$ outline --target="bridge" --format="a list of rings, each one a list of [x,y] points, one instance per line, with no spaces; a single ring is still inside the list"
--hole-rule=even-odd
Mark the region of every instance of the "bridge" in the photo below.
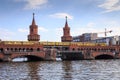
[[[54,60],[56,59],[56,55],[54,50],[52,49],[44,49],[42,44],[41,44],[38,42],[21,41],[1,41],[0,44],[0,61],[11,61],[16,58],[25,57],[29,60],[27,61],[34,61],[49,60]]]
[[[97,43],[81,42],[47,42],[49,41],[44,42],[28,41],[0,41],[0,61],[11,61],[16,58],[22,57],[26,57],[28,60],[29,61],[33,61],[50,60],[54,60],[56,59],[56,55],[60,54],[59,53],[59,52],[66,54],[65,52],[66,50],[68,54],[70,51],[70,54],[68,55],[75,56],[73,55],[75,54],[79,56],[79,55],[75,53],[82,53],[82,58],[80,59],[109,59],[120,58],[119,51],[120,53],[120,47],[119,45],[113,46],[107,46],[106,44],[102,43]],[[73,52],[74,54],[72,54]],[[78,60],[78,57],[77,58]]]

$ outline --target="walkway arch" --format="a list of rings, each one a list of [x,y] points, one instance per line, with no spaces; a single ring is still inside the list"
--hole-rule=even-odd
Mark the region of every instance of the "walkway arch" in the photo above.
[[[22,57],[27,58],[28,61],[40,61],[45,60],[45,53],[43,52],[34,52],[36,53],[32,52],[21,52],[17,53],[12,53],[11,58],[10,56],[11,60],[11,61],[16,58],[21,58]]]
[[[106,54],[103,54],[96,56],[95,59],[114,59],[114,56]]]
[[[109,52],[94,52],[91,54],[94,59],[113,59],[115,55],[113,54],[115,53]]]
[[[12,58],[12,61],[17,58],[27,58],[27,61],[41,61],[45,60],[41,57],[33,55],[22,55],[20,56],[16,56]]]
[[[0,62],[3,62],[3,59],[0,59]]]

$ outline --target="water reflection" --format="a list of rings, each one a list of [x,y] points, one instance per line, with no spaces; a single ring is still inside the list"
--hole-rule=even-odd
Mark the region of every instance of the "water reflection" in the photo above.
[[[87,61],[89,60],[84,60],[82,61],[55,61],[57,62],[52,61],[48,61],[32,62],[19,62],[9,63],[11,62],[5,63],[0,63],[0,80],[120,80],[120,70],[119,65],[120,67],[120,61],[118,60],[95,60]]]
[[[72,80],[72,65],[71,61],[65,61],[62,63],[62,67],[64,71],[62,72],[64,72],[63,79],[68,80]]]
[[[40,80],[39,74],[38,74],[40,63],[41,62],[35,62],[37,63],[33,62],[29,62],[27,68],[28,66],[28,71],[29,71],[28,75],[28,79],[31,80]]]

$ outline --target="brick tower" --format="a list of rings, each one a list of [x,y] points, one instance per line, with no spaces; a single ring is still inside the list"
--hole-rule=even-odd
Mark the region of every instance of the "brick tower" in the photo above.
[[[72,36],[70,34],[70,27],[68,26],[67,17],[66,15],[66,19],[65,26],[63,29],[63,36],[61,37],[61,41],[64,42],[71,42],[72,40]]]
[[[38,27],[35,22],[34,16],[34,12],[33,15],[33,17],[32,24],[29,26],[30,32],[28,36],[28,41],[39,41],[40,39],[40,35],[38,33]]]

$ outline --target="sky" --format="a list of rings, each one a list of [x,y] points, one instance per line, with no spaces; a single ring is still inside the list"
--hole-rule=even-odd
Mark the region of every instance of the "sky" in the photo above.
[[[31,25],[33,16],[32,14],[35,13],[35,20],[37,25],[38,25],[40,37],[40,41],[61,41],[61,36],[63,36],[63,28],[65,24],[65,16],[69,17],[68,18],[68,24],[70,28],[71,34],[71,36],[76,36],[80,35],[84,33],[98,33],[99,38],[100,37],[104,37],[104,33],[100,33],[105,31],[105,27],[106,28],[108,32],[110,30],[114,31],[111,33],[107,33],[107,36],[113,36],[120,35],[120,0],[1,0],[0,5],[0,38],[1,40],[14,41],[27,41],[27,36],[29,33],[29,26]]]

